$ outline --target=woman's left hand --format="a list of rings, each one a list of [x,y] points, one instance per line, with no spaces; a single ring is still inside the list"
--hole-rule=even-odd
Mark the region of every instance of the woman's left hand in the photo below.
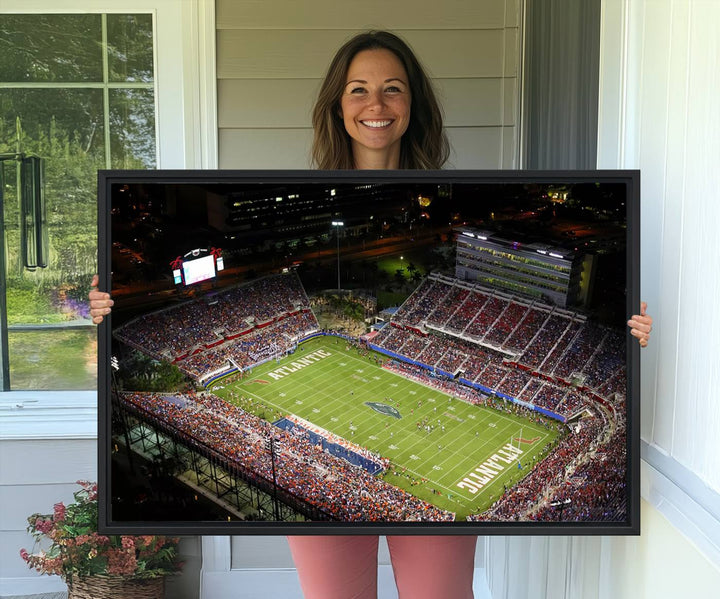
[[[641,309],[639,315],[633,315],[627,324],[631,329],[630,333],[638,339],[641,347],[646,347],[648,343],[653,321],[652,317],[646,314],[647,305],[646,302],[641,302]]]

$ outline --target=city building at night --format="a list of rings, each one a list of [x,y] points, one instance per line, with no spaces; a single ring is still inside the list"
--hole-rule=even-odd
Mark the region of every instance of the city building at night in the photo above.
[[[537,299],[542,299],[562,307],[585,302],[592,279],[593,261],[566,249],[539,243],[526,243],[505,239],[494,232],[464,227],[457,230],[456,278],[479,283]]]
[[[399,219],[408,202],[405,190],[402,186],[385,185],[351,184],[325,188],[309,185],[299,185],[270,187],[265,186],[226,193],[222,201],[208,203],[208,221],[210,226],[231,236],[235,234],[256,235],[266,239],[273,237],[287,239],[326,234],[334,228],[332,222],[339,218],[343,220],[342,236],[356,236],[367,232],[380,221]],[[373,211],[364,211],[367,205],[373,205]],[[368,219],[368,214],[373,215],[376,220]],[[363,198],[359,204],[357,198]]]

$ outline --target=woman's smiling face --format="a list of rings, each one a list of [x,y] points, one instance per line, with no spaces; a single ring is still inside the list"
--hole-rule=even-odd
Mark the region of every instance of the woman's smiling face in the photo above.
[[[352,140],[353,155],[356,168],[399,168],[401,140],[409,125],[411,104],[411,93],[407,74],[401,62],[393,52],[383,49],[373,49],[359,52],[350,63],[340,104],[345,128]]]

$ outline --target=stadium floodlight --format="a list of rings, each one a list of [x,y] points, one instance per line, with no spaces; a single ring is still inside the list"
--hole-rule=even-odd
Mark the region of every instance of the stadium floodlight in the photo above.
[[[279,508],[277,494],[277,482],[275,464],[275,457],[274,444],[275,438],[272,436],[265,440],[265,447],[270,452],[273,483],[273,516],[276,522],[280,520],[279,513]]]
[[[340,227],[344,227],[344,221],[334,220],[330,223],[336,228],[337,250],[337,267],[338,289],[338,293],[341,289],[340,278],[340,252],[339,245],[340,231]]]

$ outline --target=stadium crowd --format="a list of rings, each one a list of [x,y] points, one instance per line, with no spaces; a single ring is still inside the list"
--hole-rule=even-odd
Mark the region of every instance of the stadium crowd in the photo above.
[[[285,355],[296,346],[298,339],[317,330],[318,326],[312,311],[302,311],[297,313],[285,316],[262,328],[254,329],[242,336],[176,361],[178,367],[193,377],[202,380],[210,373],[220,373],[234,369],[244,370],[274,357]]]
[[[626,486],[627,482],[626,467],[626,436],[624,430],[615,433],[608,442],[598,449],[592,459],[582,464],[565,483],[559,487],[550,500],[545,502],[533,515],[534,520],[554,520],[560,517],[558,504],[562,506],[561,518],[565,521],[623,521],[627,514]]]
[[[625,393],[625,371],[622,348],[624,341],[619,331],[588,322],[581,315],[537,302],[530,305],[526,301],[493,292],[481,287],[475,288],[466,282],[458,283],[446,278],[431,276],[422,283],[395,314],[389,326],[384,327],[373,341],[381,348],[434,369],[438,369],[498,392],[547,409],[555,410],[567,419],[583,409],[583,395],[568,391],[577,376],[583,386],[603,397]]]
[[[565,316],[544,313],[545,320],[540,326],[522,355],[524,361],[529,367],[541,369],[545,371],[551,370],[550,364],[554,364],[559,356],[565,351],[569,342],[575,335],[580,327],[580,323],[569,322]]]
[[[626,469],[624,435],[624,426],[621,421],[609,442],[599,445],[599,440],[609,427],[591,399],[593,393],[620,407],[624,404],[626,375],[622,349],[624,340],[620,331],[588,322],[583,316],[536,302],[532,304],[483,289],[469,290],[465,282],[458,288],[451,281],[428,279],[398,310],[389,327],[385,327],[373,341],[382,348],[426,366],[429,370],[396,361],[385,364],[411,377],[473,402],[482,402],[486,396],[466,386],[429,374],[438,369],[567,418],[585,414],[594,416],[582,419],[580,428],[567,436],[517,485],[512,487],[487,513],[469,518],[479,520],[556,519],[561,505],[563,520],[609,520],[624,518]],[[433,311],[427,307],[434,302],[441,306]]]
[[[429,326],[441,327],[449,320],[457,309],[462,306],[470,292],[469,290],[461,287],[453,287],[439,305],[432,311],[428,317],[427,322]]]
[[[453,514],[417,498],[358,467],[328,453],[309,441],[309,436],[285,431],[206,392],[175,395],[136,393],[118,393],[119,399],[157,421],[162,426],[167,426],[183,434],[187,441],[201,448],[206,448],[219,453],[243,471],[253,473],[271,483],[273,479],[270,453],[266,447],[269,438],[274,438],[275,464],[275,475],[278,486],[302,501],[314,506],[337,520],[349,522],[364,521],[450,521],[455,518]]]
[[[245,368],[277,355],[284,354],[295,346],[299,338],[318,329],[318,323],[309,306],[309,301],[296,273],[261,278],[247,284],[208,295],[202,298],[138,317],[116,330],[114,334],[120,340],[158,359],[166,359],[172,361],[187,374],[200,381],[209,374]]]

